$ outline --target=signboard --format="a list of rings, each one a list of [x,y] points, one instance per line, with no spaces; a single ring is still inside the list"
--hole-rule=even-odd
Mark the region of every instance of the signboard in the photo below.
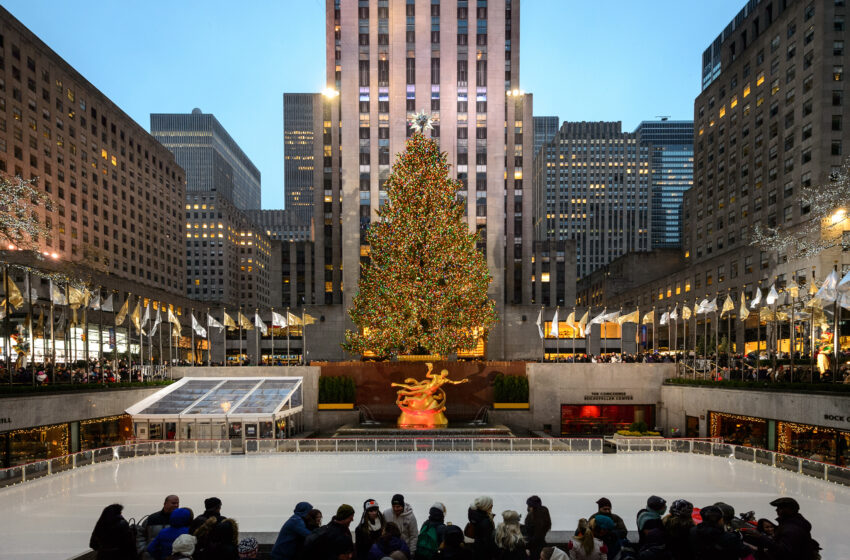
[[[583,400],[586,401],[634,401],[634,396],[625,392],[607,391],[596,391],[585,394]]]

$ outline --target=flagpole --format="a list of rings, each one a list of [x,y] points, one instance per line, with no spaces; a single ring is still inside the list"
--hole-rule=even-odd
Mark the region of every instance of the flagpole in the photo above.
[[[56,381],[55,376],[55,341],[54,318],[53,284],[51,279],[49,287],[50,289],[50,310],[49,314],[50,326],[51,348],[51,376],[52,380],[51,383],[55,384]]]
[[[207,342],[208,348],[207,367],[211,367],[211,343],[212,343],[211,339],[212,327],[210,324],[210,306],[207,309],[207,323],[206,321],[208,331],[207,332]]]
[[[558,323],[557,327],[556,336],[556,362],[560,362],[560,348],[559,344],[560,332],[560,327]],[[560,314],[558,312],[559,310],[559,306],[556,306],[556,316]]]
[[[287,306],[287,356],[286,365],[289,366],[290,364],[291,351],[290,346],[290,341],[291,327],[289,319],[290,317],[290,308],[291,307]],[[302,326],[302,334],[303,332],[303,324]]]
[[[834,303],[834,340],[833,349],[834,361],[832,369],[832,381],[834,384],[837,380],[838,368],[838,362],[840,354],[840,329],[841,307],[838,303],[838,299],[840,298],[840,294],[837,293]],[[837,273],[837,264],[835,264],[834,269]]]
[[[576,341],[575,330],[576,307],[574,305],[573,310],[573,321],[574,321],[573,325],[570,325],[572,333],[572,362],[575,363],[576,361],[576,352],[575,345]]]
[[[244,361],[242,357],[242,307],[240,304],[238,311],[239,335],[239,365],[242,366],[244,365]]]
[[[306,310],[306,306],[302,306],[302,354],[301,363],[306,366],[306,320],[305,322],[306,314],[305,316]]]
[[[227,331],[226,318],[225,320],[226,314],[226,307],[223,307],[223,317],[222,322],[223,326],[222,330],[223,336],[223,342],[224,346],[223,351],[224,351],[223,358],[223,363],[224,367],[227,367]]]
[[[32,292],[30,273],[27,269],[25,287],[27,291],[27,298],[29,310],[28,322],[28,326],[30,338],[30,345],[32,357],[31,371],[32,383],[34,387],[36,383],[35,374],[35,337],[33,327],[32,317],[33,313]]]
[[[621,364],[623,361],[623,328],[624,323],[620,324],[618,324],[620,337],[620,351],[619,355]],[[621,317],[623,312],[623,308],[621,305],[620,310],[620,315]]]
[[[9,377],[9,384],[12,385],[13,373],[11,367],[11,332],[9,312],[9,291],[8,264],[4,266],[4,329],[5,333],[4,348],[6,367]]]
[[[789,358],[791,374],[790,379],[793,383],[795,370],[794,363],[794,356],[796,349],[796,333],[795,314],[796,300],[799,290],[799,286],[795,291],[792,292],[792,303],[790,321],[790,330],[789,335],[790,351]],[[794,283],[796,286],[796,277]]]
[[[731,349],[732,345],[731,336],[732,336],[731,329],[731,311],[734,311],[734,307],[727,315],[727,366],[729,369],[730,379],[732,372],[732,360]],[[729,293],[729,289],[727,289],[727,298],[731,298]]]
[[[774,344],[771,349],[771,363],[775,381],[777,378],[777,352],[780,342],[780,338],[779,327],[776,314],[777,306],[777,301],[775,300],[773,304],[773,315],[772,319],[773,325],[773,332],[775,339]]]
[[[715,333],[715,367],[719,367],[719,311],[716,305],[717,293],[716,291],[715,298],[715,307],[714,311],[715,315],[714,321]]]
[[[257,354],[257,366],[262,365],[262,358],[260,341],[262,333],[258,325],[255,325],[257,334],[255,341],[255,346]],[[261,321],[259,317],[259,312],[258,308],[255,308],[255,319],[259,319]]]
[[[274,338],[275,318],[274,313],[274,309],[272,306],[271,311],[272,315],[271,322],[271,358],[270,363],[273,367],[275,364],[275,357]]]
[[[191,328],[191,340],[192,352],[191,350],[192,359],[191,366],[195,368],[195,325],[194,310],[193,306],[190,310],[192,323]]]

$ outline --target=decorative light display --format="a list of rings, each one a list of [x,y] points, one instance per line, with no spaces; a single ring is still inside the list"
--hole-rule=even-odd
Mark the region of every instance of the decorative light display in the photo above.
[[[446,355],[456,350],[475,347],[477,331],[484,334],[497,319],[494,303],[486,294],[491,279],[484,255],[476,249],[477,234],[471,233],[463,217],[464,201],[457,199],[457,192],[463,185],[450,178],[447,159],[435,142],[417,132],[407,141],[406,150],[400,154],[386,183],[388,201],[378,212],[379,220],[371,226],[367,238],[370,247],[369,262],[362,266],[359,290],[349,314],[358,329],[347,332],[344,347],[349,352],[361,354],[370,351],[381,357],[395,353],[430,353]]]
[[[765,423],[764,419],[755,417],[725,413],[715,412],[710,412],[710,431],[711,437],[721,437],[720,430],[720,423],[721,419],[732,420],[738,420],[750,422],[758,422]]]

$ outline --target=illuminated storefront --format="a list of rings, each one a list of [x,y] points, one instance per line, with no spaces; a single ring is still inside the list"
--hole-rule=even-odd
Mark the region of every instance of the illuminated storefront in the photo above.
[[[844,431],[833,428],[780,421],[777,425],[777,451],[784,453],[823,462],[845,466],[850,465],[850,431]]]
[[[749,416],[710,411],[709,415],[710,421],[710,438],[722,438],[724,442],[738,445],[768,449],[773,449],[773,438],[769,437],[769,423],[766,419]]]
[[[561,435],[569,436],[590,435],[613,435],[616,431],[627,429],[634,422],[644,422],[651,429],[655,424],[655,405],[592,404],[587,405],[561,405]]]

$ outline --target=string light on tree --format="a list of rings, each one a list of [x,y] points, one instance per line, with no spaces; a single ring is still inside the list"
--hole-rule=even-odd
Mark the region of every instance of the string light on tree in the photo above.
[[[378,212],[379,219],[369,230],[370,260],[362,267],[359,290],[349,314],[358,329],[346,333],[345,350],[355,353],[373,352],[383,357],[396,353],[428,353],[446,355],[461,349],[474,347],[477,341],[476,331],[484,334],[496,320],[495,304],[487,295],[490,277],[484,256],[476,248],[477,234],[470,233],[463,216],[464,204],[456,197],[461,184],[451,178],[446,156],[434,141],[424,137],[422,132],[431,128],[432,117],[422,110],[410,120],[415,132],[407,142],[405,151],[398,156],[386,184],[388,199]]]

